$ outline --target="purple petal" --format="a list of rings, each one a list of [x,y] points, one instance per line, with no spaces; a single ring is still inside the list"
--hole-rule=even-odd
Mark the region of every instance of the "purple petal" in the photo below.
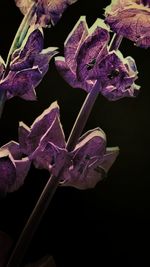
[[[22,154],[22,152],[21,152],[19,143],[18,143],[14,141],[11,141],[1,147],[0,150],[1,151],[5,149],[6,149],[10,152],[13,157],[13,158],[18,159],[20,159]]]
[[[44,39],[41,30],[37,29],[33,30],[35,29],[31,27],[31,31],[30,29],[23,43],[19,54],[17,58],[16,56],[13,61],[12,61],[10,65],[10,69],[13,71],[19,71],[27,68],[31,68],[33,66],[33,62],[36,55],[40,53],[43,48],[44,44]]]
[[[82,81],[83,80],[88,79],[89,73],[89,66],[91,69],[91,65],[92,67],[97,63],[96,61],[98,57],[100,57],[101,52],[103,56],[103,54],[105,50],[104,48],[105,48],[109,40],[109,34],[108,29],[102,20],[98,19],[93,25],[89,31],[90,31],[90,33],[88,37],[86,38],[84,42],[81,46],[77,56],[77,75],[78,79]]]
[[[40,70],[39,71],[38,67],[35,67],[31,69],[27,69],[16,72],[12,71],[10,71],[5,79],[1,81],[0,85],[0,89],[2,90],[6,90],[8,92],[7,97],[10,98],[14,96],[24,97],[24,95],[29,94],[30,96],[29,92],[34,90],[34,87],[41,81],[42,77]],[[33,95],[33,92],[32,93]]]
[[[27,158],[23,158],[20,160],[16,160],[14,161],[16,166],[16,178],[10,189],[10,193],[11,192],[18,190],[24,183],[24,181],[29,171],[31,163],[29,159],[29,158],[25,157]]]
[[[42,169],[46,169],[54,175],[57,176],[64,165],[65,161],[66,161],[67,153],[66,149],[60,148],[52,143],[50,142],[49,142],[44,146],[46,147],[39,145],[39,146],[30,157],[30,160],[32,160],[36,168]]]
[[[19,140],[20,148],[22,152],[23,153],[27,155],[28,153],[27,142],[27,138],[31,131],[29,127],[25,124],[22,122],[20,122],[19,125],[18,132]]]
[[[59,107],[57,103],[58,102],[55,102],[51,104],[49,108],[44,111],[33,123],[31,127],[31,132],[28,136],[27,141],[28,147],[28,151],[29,155],[31,153],[38,147],[40,140],[51,126],[54,121],[57,115],[58,117],[59,115]]]
[[[93,87],[94,83],[91,81],[85,81],[85,80],[82,82],[78,81],[78,80],[74,72],[72,72],[66,63],[64,58],[62,57],[56,57],[55,59],[55,63],[56,67],[60,74],[67,83],[74,88],[81,88],[87,91],[87,92],[91,91],[91,90]]]
[[[44,49],[40,52],[42,53],[37,54],[35,57],[34,62],[34,66],[38,66],[42,74],[42,78],[45,75],[48,70],[49,66],[49,63],[52,58],[53,57],[58,53],[57,48],[58,47],[50,47],[46,49]]]
[[[86,21],[85,16],[81,16],[77,23],[67,38],[64,45],[64,53],[66,62],[69,68],[74,72],[76,72],[77,63],[76,62],[76,58],[81,45],[82,45],[83,42],[88,35],[88,27]]]
[[[114,31],[120,34],[133,41],[138,45],[142,47],[147,48],[150,46],[149,29],[150,21],[150,8],[147,6],[142,5],[142,3],[135,3],[135,0],[132,4],[131,0],[130,3],[127,1],[124,6],[125,7],[120,6],[120,2],[118,1],[116,8],[115,6],[111,11],[111,5],[109,8],[106,13],[106,23],[108,23],[112,29]]]
[[[101,174],[100,176],[98,171],[94,173],[93,169],[95,169],[103,159],[104,154],[106,149],[106,138],[104,132],[100,129],[96,129],[92,131],[90,131],[83,136],[73,152],[72,153],[73,158],[72,159],[72,164],[69,168],[65,168],[62,177],[61,184],[65,186],[71,186],[75,187],[79,189],[85,189],[89,188],[94,187],[99,180],[103,178],[102,177],[103,170],[101,170]],[[93,168],[92,170],[90,169]]]
[[[48,142],[51,142],[61,148],[65,148],[66,145],[65,138],[62,126],[60,122],[60,120],[58,116],[58,114],[52,123],[50,127],[45,133],[40,140],[40,144],[41,146],[45,146]]]
[[[12,157],[7,149],[1,149],[0,152],[0,192],[8,192],[12,189],[11,188],[15,182],[16,176],[16,168]]]

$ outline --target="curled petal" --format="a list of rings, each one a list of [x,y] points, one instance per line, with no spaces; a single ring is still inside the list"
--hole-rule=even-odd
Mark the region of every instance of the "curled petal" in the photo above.
[[[0,78],[2,78],[2,76],[5,70],[5,63],[0,55]]]
[[[41,81],[42,77],[42,75],[38,67],[33,67],[35,68],[27,69],[23,70],[15,72],[16,71],[10,71],[5,79],[1,81],[0,85],[0,89],[2,90],[6,90],[7,92],[7,98],[10,98],[14,96],[18,96],[23,98],[25,97],[23,96],[28,94],[30,96],[29,92],[33,91],[32,92],[32,96],[34,94],[35,96],[34,89],[34,87]],[[32,99],[28,98],[30,99],[27,100],[34,100]],[[36,95],[35,98],[36,101]]]
[[[81,46],[85,39],[88,35],[88,27],[87,25],[85,16],[81,16],[79,20],[71,32],[68,36],[64,44],[64,53],[66,62],[69,68],[74,72],[76,72],[77,65],[76,60],[77,55]]]
[[[58,71],[63,78],[68,84],[74,88],[81,88],[87,91],[88,93],[92,89],[94,84],[93,81],[87,80],[82,81],[82,82],[78,80],[75,73],[71,71],[71,70],[66,63],[64,58],[62,57],[56,57],[55,60],[55,64]]]
[[[117,32],[118,33],[135,42],[135,44],[144,48],[148,48],[150,45],[149,31],[150,21],[150,6],[148,2],[135,0],[136,1],[124,1],[123,0],[124,4],[123,6],[122,1],[118,0],[120,1],[116,1],[116,5],[113,4],[106,9],[106,17],[105,21],[109,24],[113,31]]]
[[[12,155],[9,150],[5,148],[1,148],[0,151],[0,174],[1,172],[0,179],[0,191],[5,192],[12,192],[16,190],[21,186],[23,185],[25,177],[27,176],[30,166],[30,162],[28,158],[19,159],[15,159]],[[10,146],[10,150],[12,150],[12,146],[14,145],[8,145],[9,148]]]
[[[93,25],[89,31],[90,33],[83,43],[80,48],[80,50],[77,56],[77,76],[80,81],[81,81],[88,78],[89,74],[89,69],[91,69],[96,63],[97,57],[101,55],[105,54],[106,50],[104,48],[106,47],[109,40],[109,32],[107,27],[101,19],[98,19]]]
[[[16,56],[16,52],[14,50],[15,55],[11,56],[14,58],[10,65],[10,69],[13,71],[19,71],[27,68],[31,68],[33,66],[34,58],[40,53],[43,48],[44,44],[44,40],[42,30],[38,29],[36,29],[34,30],[31,26],[31,28],[23,42],[19,52],[18,56]]]
[[[65,186],[71,186],[75,187],[79,189],[85,189],[94,187],[98,181],[102,178],[103,169],[101,170],[101,175],[99,175],[100,172],[95,172],[95,173],[92,172],[91,168],[95,169],[102,161],[105,153],[106,147],[106,137],[104,133],[101,129],[98,128],[85,134],[77,145],[72,153],[72,165],[64,169],[63,176],[62,181],[61,179],[61,184]],[[93,175],[97,173],[97,176]]]
[[[59,116],[59,107],[57,103],[58,102],[55,102],[51,104],[49,108],[44,111],[33,123],[31,126],[31,131],[27,138],[28,150],[28,154],[32,153],[38,146],[41,138],[43,137],[49,128],[50,128],[56,117],[57,116]]]

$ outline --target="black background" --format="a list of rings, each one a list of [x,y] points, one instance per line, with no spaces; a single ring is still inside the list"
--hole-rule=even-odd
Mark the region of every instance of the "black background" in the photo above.
[[[58,267],[90,266],[94,267],[119,266],[136,266],[138,263],[147,267],[150,263],[149,255],[150,225],[149,215],[150,209],[150,180],[149,169],[150,161],[149,157],[150,143],[150,122],[149,118],[150,108],[149,68],[150,50],[146,50],[135,47],[132,42],[124,39],[120,49],[125,56],[129,55],[135,58],[139,72],[139,78],[137,83],[141,85],[140,95],[136,99],[127,98],[114,102],[109,102],[104,97],[99,96],[86,126],[86,130],[100,126],[107,135],[108,146],[120,146],[120,155],[108,174],[107,180],[98,184],[93,190],[79,191],[73,188],[58,188],[28,251],[25,261],[36,260],[48,253],[52,254]],[[64,82],[55,69],[54,62],[51,60],[49,71],[37,89],[38,102],[28,102],[18,98],[14,98],[6,103],[3,115],[0,124],[0,145],[12,140],[17,141],[17,134],[18,124],[20,120],[30,125],[37,116],[55,100],[58,100],[61,110],[61,119],[67,138],[69,133],[80,108],[86,96],[85,92],[79,89],[72,89]],[[14,193],[8,194],[6,198],[0,198],[0,229],[8,233],[15,241],[19,235],[48,178],[47,171],[36,170],[32,167],[23,187]],[[59,46],[61,55],[63,51],[63,43],[74,25],[81,15],[86,15],[90,27],[97,17],[103,17],[103,8],[110,2],[94,0],[90,1],[80,0],[67,10],[55,28],[44,30],[45,36],[45,46]],[[13,0],[1,0],[0,5],[0,53],[5,60],[13,38],[23,16],[16,7]]]

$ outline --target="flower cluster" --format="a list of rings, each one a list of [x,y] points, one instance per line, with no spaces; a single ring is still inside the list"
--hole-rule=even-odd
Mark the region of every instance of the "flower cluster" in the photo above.
[[[81,17],[70,34],[65,42],[64,47],[64,57],[56,57],[55,63],[57,68],[59,72],[66,81],[73,87],[77,88],[81,88],[88,92],[92,90],[96,80],[100,80],[100,86],[99,91],[109,100],[117,100],[123,97],[132,97],[136,96],[139,90],[139,86],[134,83],[137,78],[137,69],[134,61],[132,57],[123,58],[123,57],[120,51],[109,51],[108,44],[110,40],[109,30],[108,28],[101,19],[96,20],[96,21],[89,30],[85,17]]]
[[[97,183],[103,179],[118,155],[119,147],[110,148],[106,148],[106,137],[104,132],[99,127],[84,134],[79,140],[73,151],[69,152],[67,150],[64,134],[60,121],[59,108],[58,104],[55,101],[51,106],[42,113],[33,123],[30,128],[21,121],[19,125],[19,143],[12,141],[0,148],[0,171],[1,175],[0,188],[1,191],[10,192],[14,191],[22,185],[30,167],[31,162],[33,162],[36,168],[46,169],[54,175],[58,176],[61,170],[61,175],[60,184],[66,186],[73,186],[79,189],[85,189],[94,187]]]
[[[38,24],[43,27],[44,27],[50,24],[54,25],[58,22],[66,8],[70,5],[76,2],[78,0],[15,0],[17,6],[20,8],[21,12],[25,15],[28,11],[30,7],[33,3],[34,1],[36,4],[35,13],[32,23]]]
[[[54,55],[57,54],[57,48],[53,47],[50,47],[46,49],[43,49],[44,44],[44,40],[43,33],[41,28],[36,29],[33,25],[29,30],[20,48],[15,50],[11,57],[11,61],[8,67],[5,69],[5,64],[2,58],[0,60],[0,93],[6,91],[7,99],[12,98],[14,96],[18,96],[24,99],[29,100],[36,100],[36,96],[35,89],[45,75],[47,71],[49,66],[49,62]]]

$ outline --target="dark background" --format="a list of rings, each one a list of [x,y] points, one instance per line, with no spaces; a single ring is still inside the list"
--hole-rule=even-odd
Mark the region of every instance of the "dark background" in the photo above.
[[[28,251],[25,261],[36,260],[48,253],[53,255],[58,267],[90,266],[94,267],[119,266],[135,266],[139,263],[143,266],[149,266],[150,262],[149,255],[150,232],[149,228],[150,196],[149,154],[150,148],[150,123],[149,119],[150,107],[149,69],[150,51],[135,47],[132,42],[124,39],[120,49],[125,56],[129,55],[135,58],[139,72],[139,78],[137,83],[141,85],[140,95],[134,99],[128,98],[113,102],[109,102],[104,97],[99,96],[86,126],[86,130],[100,126],[107,135],[108,146],[120,146],[120,155],[108,174],[108,178],[91,190],[79,191],[73,188],[58,188]],[[53,60],[51,61],[49,71],[37,89],[38,102],[29,102],[15,98],[7,102],[0,123],[0,146],[13,139],[17,141],[18,121],[24,121],[27,125],[31,125],[34,119],[55,100],[58,100],[61,110],[61,119],[67,138],[69,133],[80,108],[86,96],[85,92],[79,89],[71,89],[63,80],[56,71]],[[47,171],[36,170],[32,167],[23,187],[14,193],[8,194],[6,198],[0,198],[0,229],[8,233],[15,241],[19,235],[48,178]],[[90,1],[79,0],[76,4],[72,5],[65,13],[54,29],[45,29],[45,46],[58,46],[62,55],[63,49],[63,43],[74,25],[81,15],[86,15],[90,27],[97,17],[103,17],[103,8],[110,2],[94,0]],[[15,5],[13,0],[1,0],[0,5],[0,53],[5,60],[16,31],[22,19],[22,15]]]

